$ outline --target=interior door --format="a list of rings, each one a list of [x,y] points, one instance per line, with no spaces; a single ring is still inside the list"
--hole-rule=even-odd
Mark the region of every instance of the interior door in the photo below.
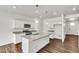
[[[55,29],[55,33],[54,31],[55,38],[62,39],[62,24],[56,24],[54,25]]]

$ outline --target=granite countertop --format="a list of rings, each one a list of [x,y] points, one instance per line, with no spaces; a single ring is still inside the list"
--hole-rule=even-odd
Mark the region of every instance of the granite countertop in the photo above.
[[[22,32],[12,32],[15,34],[24,33]]]
[[[29,41],[32,41],[42,38],[46,37],[52,34],[44,33],[40,33],[36,35],[25,35],[21,37],[31,40]]]

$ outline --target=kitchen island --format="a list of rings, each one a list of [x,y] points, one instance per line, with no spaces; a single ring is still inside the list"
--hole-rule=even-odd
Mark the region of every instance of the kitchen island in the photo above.
[[[36,35],[26,35],[22,36],[22,49],[24,53],[34,53],[38,52],[38,51],[49,43],[49,36],[52,34],[44,33],[40,33]]]

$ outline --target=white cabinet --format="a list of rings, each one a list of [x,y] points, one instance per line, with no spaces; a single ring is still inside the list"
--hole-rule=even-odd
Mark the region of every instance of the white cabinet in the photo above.
[[[42,48],[47,44],[49,43],[49,38],[47,37],[46,37],[36,40],[30,42],[29,48],[29,52],[32,53],[36,52],[40,50]]]
[[[40,38],[35,40],[30,41],[30,39],[23,38],[22,41],[22,49],[24,53],[35,53],[41,49],[42,48],[49,43],[49,37],[42,37],[44,38]]]
[[[20,34],[13,34],[12,40],[13,38],[14,40],[15,45],[16,44],[22,42],[22,36],[26,34],[22,33]]]

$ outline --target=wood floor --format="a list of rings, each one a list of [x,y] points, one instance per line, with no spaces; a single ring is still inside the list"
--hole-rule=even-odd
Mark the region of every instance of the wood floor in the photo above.
[[[21,42],[15,45],[16,50],[16,53],[22,53],[22,42]]]
[[[1,46],[0,47],[0,53],[15,53],[16,52],[15,45],[12,43],[8,44],[5,45]]]
[[[42,49],[39,51],[37,52],[40,53],[79,53],[78,42],[78,36],[68,35],[67,35],[65,40],[63,44],[62,41],[57,39],[50,39],[50,43]]]
[[[63,44],[62,41],[58,39],[50,39],[50,43],[43,48],[39,51],[36,53],[79,53],[78,40],[78,36],[71,35],[67,35]],[[0,53],[22,53],[22,43],[15,44],[11,43],[12,44],[3,45],[5,46],[0,46]]]
[[[7,45],[0,46],[0,53],[22,53],[22,43],[14,44],[15,43],[11,43],[9,44],[5,44]]]

